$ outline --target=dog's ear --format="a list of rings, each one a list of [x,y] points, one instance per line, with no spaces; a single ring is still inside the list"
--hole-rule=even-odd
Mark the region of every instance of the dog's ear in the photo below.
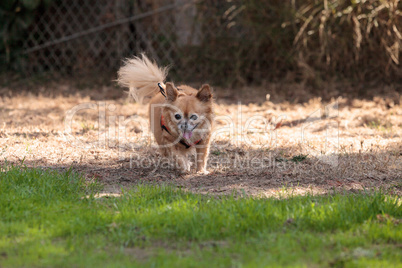
[[[168,82],[167,84],[166,82],[166,86],[165,88],[166,92],[166,96],[167,100],[173,102],[177,99],[178,93],[177,89],[176,89],[172,83]]]
[[[198,91],[196,96],[199,100],[203,102],[207,102],[211,100],[212,98],[212,91],[209,85],[208,84],[204,84]]]

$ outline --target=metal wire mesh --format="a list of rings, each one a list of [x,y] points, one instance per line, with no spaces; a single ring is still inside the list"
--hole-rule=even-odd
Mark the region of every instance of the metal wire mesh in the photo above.
[[[92,0],[83,1],[65,0],[54,0],[53,4],[45,12],[38,14],[23,45],[27,73],[55,71],[75,75],[96,73],[100,75],[115,73],[124,58],[144,52],[162,66],[170,65],[169,79],[182,82],[209,82],[216,85],[223,84],[262,84],[266,81],[276,80],[309,81],[314,84],[319,79],[333,76],[352,77],[363,80],[381,76],[387,78],[398,77],[400,70],[398,61],[399,33],[396,27],[399,17],[395,19],[395,25],[385,23],[392,7],[385,9],[380,17],[385,16],[382,28],[372,35],[367,35],[359,50],[358,58],[352,48],[356,31],[355,22],[349,17],[339,21],[336,14],[325,12],[325,6],[316,1],[222,0]],[[376,41],[381,34],[395,32],[391,40],[393,50],[387,45],[383,47]],[[367,16],[360,16],[360,6],[354,9],[345,4],[338,7],[339,10],[354,10],[356,18],[362,18],[362,24]],[[311,16],[302,15],[309,10],[314,10],[315,22],[308,24]],[[378,1],[373,1],[362,14],[369,13]],[[374,63],[370,60],[375,53],[380,59]],[[322,20],[320,13],[327,14],[328,19]],[[324,25],[325,20],[331,22]],[[338,41],[344,45],[338,46]]]
[[[123,0],[112,1],[104,0],[76,1],[70,0],[58,1],[47,10],[44,14],[40,14],[32,28],[29,35],[24,44],[25,51],[29,60],[28,70],[32,72],[39,71],[59,71],[72,73],[90,71],[111,71],[118,67],[123,57],[144,50],[153,51],[146,48],[151,40],[147,38],[148,28],[144,32],[143,25],[147,19],[155,14],[166,12],[167,8],[160,11],[149,12],[135,21],[120,21],[130,16],[135,7],[131,5],[131,1]],[[132,30],[133,26],[143,31],[137,36]],[[166,18],[162,16],[155,16],[161,23],[165,23]],[[164,32],[159,30],[157,35],[166,35],[170,32]],[[146,13],[137,7],[135,13]],[[165,57],[170,57],[168,52]],[[155,58],[160,61],[160,56]]]
[[[36,21],[29,31],[29,35],[23,45],[28,62],[26,70],[30,73],[48,71],[64,72],[69,74],[101,72],[113,72],[117,70],[123,58],[143,52],[162,65],[171,65],[171,76],[176,79],[192,81],[220,79],[223,74],[218,71],[214,72],[203,63],[203,59],[210,57],[213,62],[221,59],[217,59],[212,56],[210,42],[220,42],[215,37],[222,34],[227,37],[240,37],[240,30],[233,31],[234,27],[229,31],[227,26],[233,18],[223,21],[221,16],[229,6],[213,0],[213,5],[207,1],[197,2],[180,0],[146,1],[118,0],[114,1],[102,0],[77,1],[71,0],[58,0],[42,14],[38,14]],[[223,64],[231,59],[223,59]],[[205,16],[205,12],[210,12],[209,16]]]

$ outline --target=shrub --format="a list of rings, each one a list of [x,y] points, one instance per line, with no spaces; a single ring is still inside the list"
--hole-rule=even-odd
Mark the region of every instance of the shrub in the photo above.
[[[37,11],[48,6],[53,0],[2,0],[0,3],[0,40],[1,38],[0,47],[0,66],[18,68],[21,63],[18,59],[22,53],[22,41],[26,35],[26,32],[30,25],[34,22],[35,16]]]
[[[361,81],[390,80],[402,77],[399,56],[402,49],[402,3],[398,0],[365,0],[342,1],[335,0],[273,1],[269,0],[229,1],[204,0],[199,6],[199,14],[205,14],[197,19],[203,26],[203,45],[192,50],[195,63],[204,65],[201,74],[206,78],[208,74],[218,80],[228,76],[229,80],[224,82],[246,84],[252,82],[260,83],[266,80],[278,80],[291,77],[296,80],[307,80],[326,79],[334,76]]]

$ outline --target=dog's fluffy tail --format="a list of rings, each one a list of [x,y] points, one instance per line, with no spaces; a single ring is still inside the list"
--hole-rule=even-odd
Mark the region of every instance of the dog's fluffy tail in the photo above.
[[[167,68],[161,68],[157,66],[155,62],[153,62],[147,58],[144,54],[140,54],[142,55],[130,59],[126,59],[123,66],[119,69],[118,74],[118,78],[117,80],[118,84],[124,87],[128,87],[130,95],[138,102],[142,102],[144,98],[151,97],[156,94],[159,90],[158,83],[160,83],[164,86],[164,82],[166,78],[167,74]]]

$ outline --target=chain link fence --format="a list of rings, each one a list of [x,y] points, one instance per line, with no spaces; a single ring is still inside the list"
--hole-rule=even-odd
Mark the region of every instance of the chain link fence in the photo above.
[[[29,72],[46,71],[59,71],[73,74],[77,72],[110,71],[117,69],[124,57],[143,51],[147,52],[158,61],[172,61],[172,48],[174,44],[172,33],[174,29],[171,16],[165,16],[179,6],[168,2],[157,8],[147,5],[134,4],[133,1],[123,0],[110,1],[106,0],[92,0],[84,1],[62,0],[56,2],[42,14],[38,14],[37,20],[29,31],[29,35],[24,44],[25,53],[29,61],[27,67]],[[153,27],[153,23],[159,27]]]
[[[89,0],[85,1],[55,0],[51,6],[36,16],[23,45],[26,73],[47,72],[59,72],[74,75],[79,74],[98,75],[115,74],[123,59],[144,52],[161,65],[171,66],[169,79],[186,82],[210,82],[216,84],[239,84],[262,83],[276,79],[284,79],[296,81],[323,79],[326,75],[352,77],[361,80],[402,78],[399,60],[402,43],[400,38],[402,15],[399,11],[402,6],[399,0],[394,3],[371,0],[354,5],[336,1],[318,1],[218,0]],[[377,60],[373,62],[372,57],[375,53]]]
[[[215,25],[207,25],[203,23],[203,19],[198,11],[206,7],[206,3],[178,0],[154,1],[106,0],[91,0],[85,1],[61,0],[56,2],[42,14],[38,14],[36,21],[30,29],[28,37],[23,43],[24,53],[28,63],[25,68],[28,73],[45,72],[59,72],[73,74],[111,73],[116,71],[124,58],[144,52],[160,64],[171,66],[171,75],[177,79],[188,80],[213,79],[204,66],[197,64],[198,57],[189,54],[199,52],[209,35],[219,30]]]

